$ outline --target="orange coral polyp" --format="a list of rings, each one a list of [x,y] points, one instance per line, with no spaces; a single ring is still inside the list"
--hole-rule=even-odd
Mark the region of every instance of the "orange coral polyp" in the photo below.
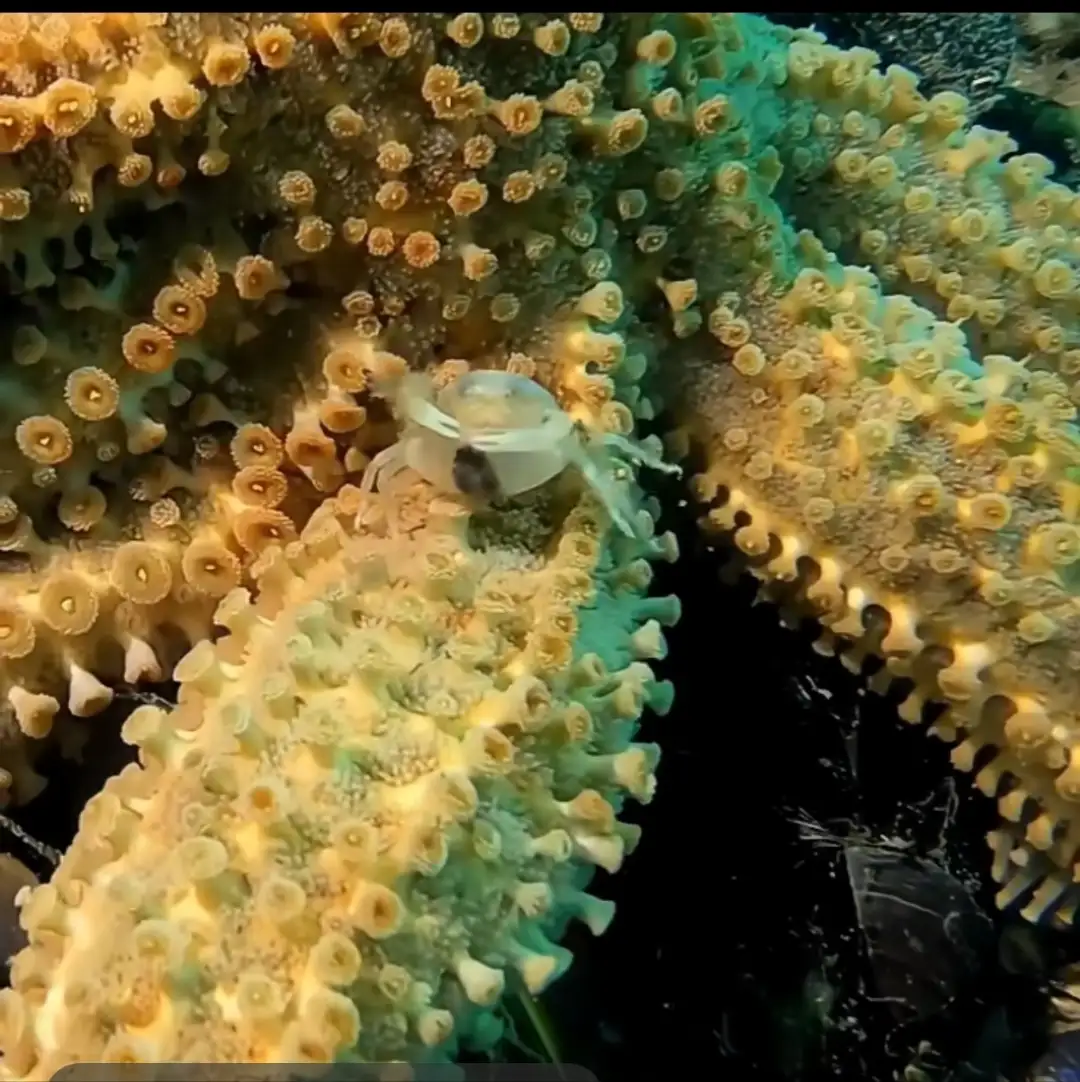
[[[50,415],[40,415],[27,418],[20,422],[16,429],[16,441],[21,452],[30,460],[40,465],[55,466],[67,460],[71,455],[73,448],[73,442],[70,431],[62,421]]]
[[[115,415],[120,399],[119,385],[116,380],[106,372],[99,368],[86,366],[75,370],[68,376],[65,389],[65,401],[73,413],[82,420],[91,421],[101,421]]]
[[[211,539],[198,539],[186,548],[182,558],[182,570],[186,581],[196,592],[211,597],[223,597],[240,584],[241,572],[239,559],[221,543]]]
[[[162,328],[146,323],[140,323],[130,328],[123,338],[122,345],[122,352],[127,365],[139,371],[152,374],[159,374],[171,368],[175,358],[175,344],[172,335]]]
[[[94,117],[98,103],[95,91],[90,85],[70,78],[61,78],[52,83],[45,93],[42,116],[43,122],[53,135],[59,138],[70,138],[87,126]]]
[[[230,454],[237,467],[259,466],[272,469],[281,463],[285,456],[284,445],[278,436],[265,425],[249,423],[241,426],[230,443]]]
[[[100,613],[100,603],[96,594],[88,582],[77,573],[61,571],[53,574],[45,582],[38,596],[39,612],[44,623],[57,633],[67,636],[76,636],[88,632],[94,625]]]
[[[173,335],[194,335],[203,327],[207,315],[205,304],[199,296],[183,286],[169,285],[160,290],[153,302],[153,314],[155,319]]]
[[[143,605],[152,605],[164,599],[169,593],[173,584],[173,574],[168,559],[152,545],[142,542],[129,542],[118,549],[114,555],[110,575],[112,583],[120,595],[132,603]]]

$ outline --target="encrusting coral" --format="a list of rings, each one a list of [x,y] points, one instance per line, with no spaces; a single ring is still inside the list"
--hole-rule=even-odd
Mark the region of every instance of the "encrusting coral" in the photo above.
[[[143,704],[125,721],[124,737],[139,747],[140,761],[109,781],[83,812],[78,836],[49,884],[31,894],[21,915],[32,944],[13,962],[11,990],[0,992],[5,1071],[43,1080],[71,1061],[325,1062],[343,1054],[369,1061],[424,1058],[462,1039],[486,1047],[499,1027],[491,1013],[509,977],[536,993],[566,968],[570,955],[551,940],[569,916],[602,933],[614,907],[583,891],[593,865],[615,872],[638,833],[615,818],[625,797],[651,799],[658,748],[629,741],[644,705],[664,713],[671,695],[646,664],[664,649],[658,625],[679,615],[674,599],[643,599],[649,560],[672,554],[662,539],[605,547],[601,514],[583,501],[550,528],[533,512],[484,521],[449,499],[416,513],[407,536],[385,535],[385,508],[348,485],[323,503],[288,556],[276,547],[255,565],[256,599],[239,587],[222,600],[215,621],[229,631],[215,646],[202,641],[178,664],[179,706],[171,712]]]
[[[613,274],[617,249],[632,242],[592,212],[618,159],[639,147],[649,128],[641,110],[616,110],[604,85],[623,33],[598,16],[121,16],[5,16],[0,22],[0,122],[12,223],[3,236],[15,328],[6,375],[8,544],[19,564],[5,576],[5,691],[21,733],[40,742],[63,705],[84,716],[106,704],[114,684],[173,676],[180,688],[174,711],[143,703],[123,726],[140,758],[93,799],[53,880],[26,898],[21,917],[29,938],[0,1001],[3,1076],[47,1078],[68,1061],[443,1059],[463,1041],[486,1048],[499,1034],[494,1008],[507,981],[536,991],[565,969],[569,955],[554,943],[571,916],[602,932],[613,907],[583,892],[593,866],[615,871],[637,833],[616,819],[624,798],[651,799],[658,749],[631,742],[641,710],[667,711],[671,693],[647,665],[665,651],[661,627],[679,617],[675,599],[645,599],[652,561],[676,556],[626,469],[612,462],[603,491],[624,493],[634,529],[619,537],[573,468],[507,511],[418,484],[364,495],[352,482],[397,435],[396,389],[409,369],[428,369],[441,388],[475,367],[504,369],[548,386],[577,425],[622,436],[652,410],[640,387],[654,345]],[[25,798],[35,780],[12,758],[12,796]]]
[[[1073,876],[1080,836],[1075,700],[1080,687],[1079,616],[1073,570],[1080,552],[1075,467],[1080,464],[1080,435],[1074,426],[1076,226],[1080,200],[1046,178],[1050,165],[1036,155],[1008,155],[1017,148],[1004,134],[965,127],[964,99],[947,91],[926,100],[903,69],[876,72],[871,52],[834,50],[812,34],[779,31],[759,21],[717,22],[716,92],[725,100],[725,131],[714,142],[717,192],[702,210],[697,253],[715,301],[705,320],[730,365],[686,355],[688,426],[708,444],[708,468],[697,484],[702,496],[723,498],[708,518],[734,534],[735,543],[780,598],[803,598],[854,667],[870,653],[887,659],[878,682],[904,676],[916,684],[901,713],[918,722],[928,699],[948,705],[934,731],[957,744],[952,760],[998,801],[1007,828],[991,835],[1002,905],[1022,902],[1026,915],[1070,921],[1078,900]],[[868,261],[879,273],[840,263],[838,255]]]
[[[500,365],[559,384],[566,408],[599,428],[624,433],[648,404],[634,386],[646,362],[619,287],[609,280],[615,243],[588,211],[609,157],[625,148],[603,144],[608,127],[636,140],[648,126],[641,112],[592,114],[600,83],[617,56],[598,15],[541,21],[499,16],[487,34],[521,69],[512,79],[486,47],[469,52],[486,28],[480,16],[410,20],[372,15],[121,15],[5,15],[0,26],[0,206],[5,212],[2,259],[12,292],[7,332],[11,361],[0,385],[7,443],[0,464],[0,546],[13,570],[0,581],[0,694],[7,704],[7,790],[18,802],[36,794],[42,784],[25,759],[58,717],[93,715],[109,703],[117,684],[164,679],[187,646],[206,637],[216,603],[248,578],[250,565],[268,545],[289,543],[313,509],[388,440],[390,415],[367,393],[412,367],[442,360],[447,379],[463,364]],[[599,143],[596,156],[579,154],[579,139]],[[574,74],[583,64],[596,89]],[[537,93],[517,93],[519,76]]]
[[[615,819],[623,796],[651,798],[656,748],[630,742],[644,705],[662,713],[671,695],[649,670],[678,604],[645,598],[650,560],[675,556],[628,469],[613,462],[605,479],[638,509],[631,536],[619,536],[573,468],[509,509],[416,483],[363,494],[356,486],[373,457],[398,439],[397,388],[416,369],[442,388],[477,367],[536,379],[585,430],[624,436],[668,406],[708,460],[694,486],[770,593],[791,610],[816,614],[851,666],[874,654],[916,687],[903,712],[914,722],[931,699],[948,704],[934,726],[1001,809],[1005,826],[991,836],[1002,903],[1071,920],[1080,819],[1077,465],[1076,198],[1002,134],[967,127],[962,97],[920,94],[910,73],[751,17],[720,14],[129,14],[0,15],[0,258],[8,279],[0,459],[0,679],[11,710],[4,762],[16,801],[41,786],[27,761],[59,717],[97,712],[119,686],[176,675],[181,695],[172,713],[143,704],[125,722],[141,758],[91,802],[55,880],[29,894],[22,917],[30,939],[0,1000],[3,1078],[44,1078],[70,1060],[404,1059],[452,1054],[458,1040],[490,1044],[493,1004],[508,977],[538,989],[568,961],[555,942],[568,915],[602,930],[611,909],[582,892],[591,865],[614,869],[636,834]]]

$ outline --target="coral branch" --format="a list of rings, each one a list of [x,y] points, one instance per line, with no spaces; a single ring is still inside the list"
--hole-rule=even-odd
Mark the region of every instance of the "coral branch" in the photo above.
[[[139,747],[140,762],[109,782],[83,811],[78,834],[49,885],[34,892],[22,913],[31,944],[14,962],[11,990],[0,993],[5,1075],[44,1079],[72,1061],[328,1061],[345,1053],[369,1061],[445,1057],[461,1038],[484,1042],[484,1019],[510,980],[537,992],[567,967],[570,954],[553,942],[566,918],[578,917],[599,933],[611,918],[610,906],[581,892],[594,865],[613,872],[636,842],[636,829],[616,819],[625,798],[651,799],[658,749],[630,741],[643,707],[665,710],[669,696],[643,660],[663,652],[653,613],[625,571],[665,550],[657,541],[608,551],[597,512],[582,503],[551,531],[531,534],[528,545],[508,539],[498,522],[431,521],[403,539],[351,528],[358,510],[352,492],[325,503],[289,556],[271,549],[259,570],[257,598],[238,588],[223,600],[214,619],[229,631],[215,646],[202,641],[178,664],[179,707],[139,706],[125,722],[124,736]]]

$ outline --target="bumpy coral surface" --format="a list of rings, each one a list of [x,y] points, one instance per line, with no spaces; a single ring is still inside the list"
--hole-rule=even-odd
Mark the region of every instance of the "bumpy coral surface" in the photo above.
[[[5,1077],[43,1077],[68,1060],[414,1058],[491,1037],[489,1010],[508,977],[538,989],[567,962],[554,943],[567,914],[603,928],[608,908],[580,893],[583,867],[615,867],[634,835],[614,819],[622,794],[651,797],[656,750],[629,743],[643,703],[668,704],[643,661],[664,651],[658,624],[678,615],[673,602],[642,602],[650,558],[674,555],[624,463],[601,460],[602,482],[637,504],[638,540],[616,538],[573,467],[511,510],[413,482],[364,496],[354,487],[373,456],[398,438],[404,374],[423,369],[442,387],[474,368],[502,369],[543,382],[590,441],[671,409],[708,460],[694,486],[769,590],[791,608],[816,614],[851,665],[874,653],[915,688],[903,711],[914,722],[931,699],[948,705],[934,726],[1001,809],[1005,826],[991,836],[1002,902],[1071,920],[1080,823],[1077,435],[1077,198],[1006,136],[967,125],[965,100],[950,92],[925,97],[909,72],[750,17],[723,14],[282,14],[0,15],[0,252],[7,283],[0,460],[0,679],[10,710],[4,748],[8,797],[24,800],[40,787],[31,759],[58,722],[99,712],[119,687],[176,674],[182,696],[172,714],[144,705],[126,723],[142,757],[91,804],[62,869],[24,908],[30,942],[0,1003]]]
[[[13,989],[0,994],[6,1072],[44,1080],[71,1061],[325,1062],[344,1055],[371,1061],[426,1058],[464,1038],[482,1044],[507,980],[536,992],[566,969],[570,955],[551,940],[572,916],[603,932],[614,907],[582,890],[594,865],[615,872],[637,834],[615,818],[624,798],[651,799],[658,748],[629,740],[644,705],[665,711],[671,696],[645,663],[663,650],[658,625],[678,616],[674,600],[644,600],[648,560],[669,551],[660,540],[607,549],[597,512],[581,503],[551,530],[531,518],[473,523],[457,504],[432,502],[430,516],[405,538],[351,529],[362,502],[347,488],[322,506],[288,558],[278,549],[257,568],[258,597],[238,588],[223,600],[215,619],[229,631],[215,646],[202,641],[176,667],[182,691],[175,711],[142,705],[125,722],[125,737],[140,747],[140,765],[127,768],[85,807],[78,836],[49,885],[34,892],[21,914],[32,943],[13,963]]]
[[[906,677],[916,684],[903,714],[918,722],[927,698],[949,705],[935,731],[958,744],[953,757],[999,805],[1009,828],[991,836],[1002,905],[1021,901],[1032,919],[1049,912],[1070,921],[1077,900],[1072,876],[1080,838],[1075,811],[1080,791],[1075,715],[1080,667],[1075,571],[1080,545],[1076,499],[1080,441],[1074,423],[1078,332],[1075,316],[1078,197],[1048,180],[1049,164],[1000,133],[965,127],[965,100],[947,91],[926,100],[903,69],[873,70],[873,53],[835,50],[810,34],[788,34],[749,22],[716,24],[723,44],[716,89],[728,104],[728,162],[719,167],[711,215],[717,287],[725,288],[707,319],[729,365],[688,357],[690,425],[709,445],[709,468],[698,483],[702,495],[724,498],[710,519],[733,534],[758,574],[805,598],[855,665],[870,651],[886,658],[884,677]],[[784,169],[773,200],[757,178]],[[843,265],[837,256],[855,258],[879,271]]]
[[[644,142],[650,123],[641,110],[615,108],[619,39],[598,14],[546,19],[466,14],[415,19],[369,14],[19,16],[0,22],[0,214],[9,303],[0,407],[4,412],[0,514],[6,573],[0,579],[0,694],[5,701],[7,792],[23,801],[42,787],[26,760],[57,719],[97,714],[121,684],[163,679],[187,646],[207,636],[215,604],[249,577],[250,565],[268,545],[288,544],[314,508],[392,439],[389,413],[371,394],[407,370],[439,362],[444,382],[471,365],[507,367],[558,386],[563,404],[592,427],[625,432],[648,405],[633,387],[648,361],[648,346],[611,275],[634,241],[598,212],[616,163]]]
[[[646,113],[620,105],[623,28],[598,16],[122,15],[0,18],[3,259],[12,298],[4,392],[2,667],[10,797],[24,800],[41,786],[27,761],[64,717],[96,714],[120,687],[174,676],[178,707],[139,706],[123,728],[141,758],[90,803],[54,880],[28,897],[21,918],[30,940],[0,1001],[4,1077],[46,1078],[68,1061],[443,1059],[463,1040],[487,1047],[499,1031],[491,1012],[506,986],[539,991],[569,963],[555,942],[572,916],[602,932],[612,906],[583,892],[593,866],[615,871],[637,834],[615,818],[625,797],[651,799],[658,749],[630,742],[643,707],[666,711],[671,695],[646,664],[665,650],[661,626],[679,616],[674,600],[644,600],[652,559],[675,557],[624,465],[601,453],[591,485],[630,508],[635,538],[609,537],[606,514],[569,467],[538,494],[499,512],[415,480],[366,496],[352,483],[399,432],[393,408],[406,373],[425,368],[442,388],[473,368],[503,369],[546,384],[589,440],[627,433],[653,409],[638,385],[656,352],[617,264],[632,266],[640,223],[610,218],[612,180],[650,135]]]

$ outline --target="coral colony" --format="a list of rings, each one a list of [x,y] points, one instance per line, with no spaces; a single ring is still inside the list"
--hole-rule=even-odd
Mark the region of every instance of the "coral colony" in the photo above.
[[[46,1079],[69,1062],[438,1060],[492,1041],[504,989],[540,991],[571,964],[558,939],[571,918],[602,934],[614,908],[586,890],[593,869],[617,870],[638,836],[619,816],[625,801],[652,799],[659,748],[633,740],[642,711],[667,712],[673,690],[653,672],[679,600],[648,595],[653,564],[679,555],[637,468],[704,460],[689,485],[771,596],[816,618],[849,665],[882,658],[876,681],[910,680],[907,720],[942,702],[933,727],[1002,813],[990,844],[1001,901],[1035,919],[1072,920],[1080,829],[1080,579],[1080,433],[1073,423],[1080,394],[1080,200],[1005,134],[969,125],[960,94],[922,95],[911,72],[752,16],[724,14],[32,14],[0,13],[0,260],[4,281],[0,376],[0,783],[11,807],[42,792],[41,756],[130,690],[176,681],[175,705],[150,698],[126,714],[122,731],[139,756],[91,800],[51,882],[24,893],[20,918],[29,938],[0,997],[0,1079]]]

